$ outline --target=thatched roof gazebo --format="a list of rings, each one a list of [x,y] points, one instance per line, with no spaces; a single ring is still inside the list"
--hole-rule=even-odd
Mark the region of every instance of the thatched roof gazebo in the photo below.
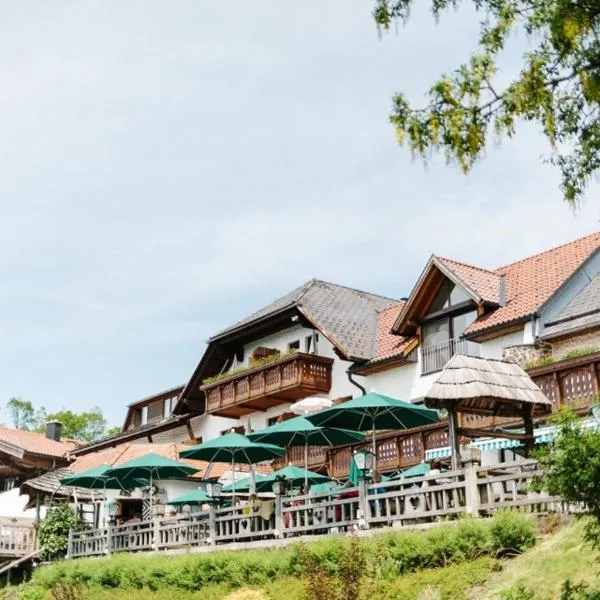
[[[471,435],[491,435],[490,431],[471,429],[467,431],[460,430],[457,425],[457,412],[486,416],[523,418],[524,433],[512,433],[502,432],[502,436],[522,440],[529,451],[534,444],[533,419],[552,413],[552,403],[518,364],[500,360],[470,357],[457,354],[450,359],[437,379],[425,396],[424,403],[428,408],[447,409],[449,421],[449,434],[452,451],[452,468],[458,468],[458,436],[467,433]]]

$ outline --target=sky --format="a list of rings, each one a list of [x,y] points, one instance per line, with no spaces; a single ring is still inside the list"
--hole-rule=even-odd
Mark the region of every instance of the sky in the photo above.
[[[540,158],[549,150],[537,127],[523,127],[511,141],[491,145],[484,160],[466,177],[438,158],[425,167],[397,144],[388,119],[393,93],[402,91],[419,104],[436,76],[460,64],[476,46],[477,23],[468,9],[446,15],[437,26],[421,3],[408,26],[380,37],[371,19],[372,0],[276,0],[213,2],[207,0],[37,1],[3,2],[0,38],[0,405],[16,395],[53,410],[101,407],[112,424],[121,424],[128,403],[188,380],[211,335],[314,276],[397,298],[408,295],[431,252],[492,268],[600,229],[600,186],[591,185],[584,203],[575,212],[562,201],[557,173]],[[503,78],[517,70],[524,40],[518,40],[505,57]]]

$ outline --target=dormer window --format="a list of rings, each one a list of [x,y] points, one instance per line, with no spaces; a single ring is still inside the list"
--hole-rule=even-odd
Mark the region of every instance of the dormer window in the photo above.
[[[448,280],[444,280],[422,321],[421,334],[422,358],[422,373],[426,374],[441,370],[451,357],[457,353],[467,353],[472,350],[470,343],[464,339],[464,333],[469,326],[477,317],[477,311],[474,307],[473,303],[462,289]]]

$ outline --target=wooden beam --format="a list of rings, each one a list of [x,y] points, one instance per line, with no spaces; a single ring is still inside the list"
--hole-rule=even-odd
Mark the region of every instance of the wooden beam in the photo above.
[[[186,426],[187,430],[190,440],[195,440],[195,435],[190,423],[190,422],[189,418],[186,422]]]
[[[460,456],[457,421],[457,415],[455,407],[448,408],[449,439],[451,451],[451,467],[453,471],[460,469]]]
[[[456,430],[458,434],[467,437],[500,437],[513,440],[523,441],[527,439],[528,437],[526,433],[521,433],[507,432],[503,431],[472,428],[460,428]]]
[[[535,442],[534,432],[533,417],[533,413],[534,405],[531,403],[523,403],[523,415],[524,427],[526,436],[525,443],[525,451],[527,458],[531,452],[534,448]]]

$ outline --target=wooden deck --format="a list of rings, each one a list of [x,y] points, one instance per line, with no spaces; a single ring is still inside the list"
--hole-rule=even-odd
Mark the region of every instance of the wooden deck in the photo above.
[[[329,393],[331,386],[331,375],[333,359],[299,352],[284,357],[272,363],[241,372],[200,387],[206,396],[206,413],[235,418],[260,410],[265,410],[276,405],[297,400],[321,393]]]
[[[278,496],[266,505],[229,508],[211,507],[209,511],[173,518],[165,518],[128,525],[89,530],[69,534],[69,558],[104,555],[116,552],[142,552],[222,546],[233,543],[290,538],[299,535],[314,535],[371,529],[383,526],[401,527],[430,522],[463,514],[486,516],[499,509],[512,508],[537,513],[564,512],[570,509],[544,492],[531,492],[530,482],[541,474],[535,460],[481,467],[471,465],[462,470],[435,475],[373,484],[363,481],[358,487],[344,488],[341,492],[292,497]]]

